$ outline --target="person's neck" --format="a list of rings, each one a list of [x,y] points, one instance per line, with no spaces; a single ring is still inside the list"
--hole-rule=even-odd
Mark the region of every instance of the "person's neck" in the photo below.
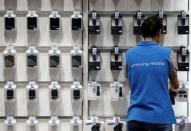
[[[155,41],[153,38],[149,37],[145,38],[144,37],[144,41]]]

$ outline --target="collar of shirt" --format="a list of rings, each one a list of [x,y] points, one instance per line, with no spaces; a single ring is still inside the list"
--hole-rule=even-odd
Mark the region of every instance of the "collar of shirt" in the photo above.
[[[154,45],[158,45],[158,43],[154,41],[143,41],[139,43],[138,42],[138,46],[147,46]]]

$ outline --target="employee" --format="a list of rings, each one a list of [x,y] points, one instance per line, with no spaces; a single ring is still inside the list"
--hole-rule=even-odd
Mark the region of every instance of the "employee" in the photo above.
[[[162,24],[157,16],[153,16],[146,19],[143,23],[141,29],[144,40],[139,43],[134,47],[130,49],[125,53],[126,69],[126,76],[128,80],[130,87],[130,106],[128,110],[127,117],[127,125],[128,131],[172,131],[172,124],[177,122],[174,113],[169,95],[168,80],[169,79],[171,85],[169,89],[176,93],[179,87],[179,84],[177,76],[177,67],[176,58],[172,50],[168,48],[165,48],[160,45]]]

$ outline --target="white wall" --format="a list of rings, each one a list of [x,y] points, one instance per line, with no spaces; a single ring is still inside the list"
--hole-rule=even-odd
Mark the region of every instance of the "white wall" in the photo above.
[[[67,116],[72,117],[74,114],[74,107],[72,107],[70,96],[70,84],[79,77],[84,90],[84,99],[83,106],[78,106],[75,110],[77,110],[77,114],[81,116],[83,111],[83,119],[86,120],[91,115],[95,115],[99,117],[103,120],[110,119],[116,114],[125,118],[126,112],[128,105],[128,85],[124,76],[124,70],[117,73],[110,70],[109,66],[110,56],[109,52],[101,53],[102,63],[102,69],[95,74],[95,72],[88,72],[87,51],[88,47],[90,48],[93,44],[101,47],[113,47],[116,43],[120,47],[127,47],[136,45],[136,38],[133,34],[133,17],[123,17],[124,31],[123,35],[118,38],[112,36],[110,28],[110,17],[106,16],[101,16],[101,34],[96,36],[89,36],[89,42],[88,39],[88,24],[87,26],[88,19],[87,17],[88,11],[94,10],[99,11],[112,11],[116,10],[125,11],[134,11],[138,10],[145,11],[155,11],[161,9],[168,11],[173,11],[188,10],[188,0],[82,0],[70,0],[16,0],[0,0],[0,10],[14,9],[20,11],[27,11],[28,9],[32,9],[40,11],[50,11],[54,9],[61,11],[69,11],[80,10],[83,15],[84,24],[83,22],[84,30],[76,32],[71,31],[71,22],[70,15],[64,15],[61,20],[62,22],[62,30],[56,33],[49,31],[48,15],[39,18],[39,31],[29,34],[26,29],[26,20],[25,16],[17,17],[17,30],[15,34],[8,32],[4,32],[4,20],[2,14],[0,17],[0,64],[1,65],[0,72],[0,81],[6,81],[4,78],[4,74],[2,50],[6,45],[11,44],[15,46],[23,48],[22,51],[18,51],[17,56],[17,75],[16,80],[18,84],[17,95],[18,102],[17,105],[17,116],[27,116],[25,87],[27,82],[27,77],[26,60],[24,51],[27,46],[34,44],[40,48],[44,48],[49,47],[55,44],[63,49],[61,67],[62,108],[63,108],[61,116]],[[47,84],[40,84],[39,94],[40,98],[40,112],[39,116],[50,116],[48,93],[48,86],[50,83],[51,78],[48,67],[48,49],[47,52],[40,52],[39,57],[39,64],[38,81],[43,82],[43,81]],[[177,16],[168,17],[168,28],[167,26],[168,33],[164,37],[164,46],[171,46],[169,47],[184,45],[188,45],[188,37],[185,35],[177,35]],[[118,75],[117,80],[123,82],[124,84],[126,96],[123,102],[113,103],[110,100],[110,92],[109,85],[114,79],[115,75]],[[96,78],[95,80],[101,83],[102,87],[102,99],[97,102],[87,102],[87,97],[86,92],[88,80],[91,80],[93,74]],[[72,72],[71,65],[71,58],[68,49],[75,45],[78,45],[83,48],[83,55],[84,60],[82,72]],[[175,107],[175,111],[177,115],[187,115],[187,110],[186,103],[178,103]],[[1,84],[0,93],[0,116],[5,116],[4,103],[4,99],[3,84]],[[62,129],[69,131],[69,127],[70,119],[62,119]],[[47,119],[40,119],[40,131],[47,130]],[[179,71],[178,76],[181,81],[187,81],[187,73]],[[26,120],[18,119],[18,130],[24,131],[23,126]],[[0,130],[3,130],[3,120],[0,121]],[[20,82],[24,82],[25,84],[19,83]]]

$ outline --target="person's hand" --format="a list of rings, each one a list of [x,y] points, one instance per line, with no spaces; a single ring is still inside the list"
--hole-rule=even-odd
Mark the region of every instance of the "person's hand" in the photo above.
[[[174,89],[170,88],[169,90],[169,94],[170,92],[174,97],[179,93],[179,89]]]
[[[171,101],[172,105],[175,105],[175,98],[178,93],[178,90],[174,90],[170,88],[169,90],[169,94]]]

